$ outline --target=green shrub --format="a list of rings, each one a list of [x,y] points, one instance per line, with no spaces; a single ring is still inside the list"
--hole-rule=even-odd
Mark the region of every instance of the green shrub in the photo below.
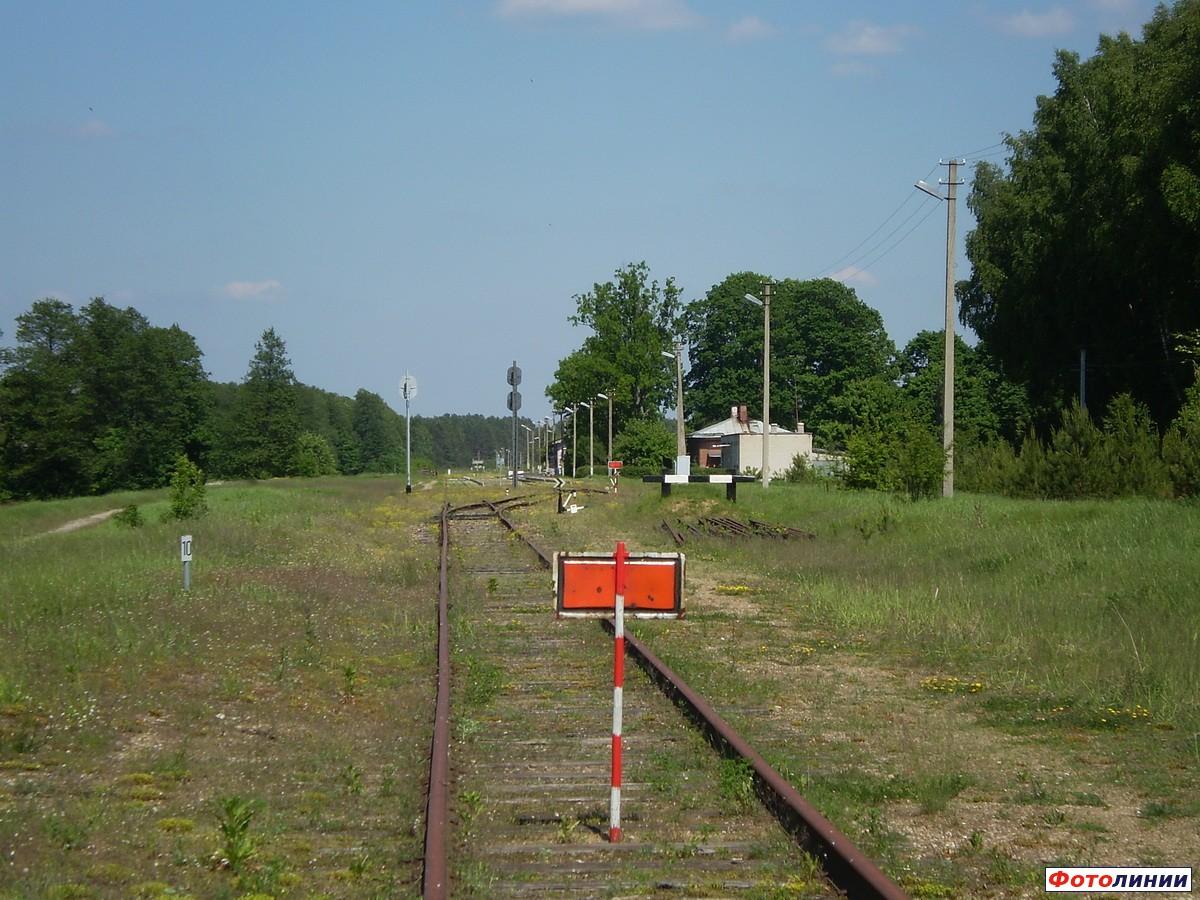
[[[1020,466],[1017,455],[1007,441],[999,440],[966,448],[960,455],[956,455],[955,465],[956,485],[965,491],[978,493],[1013,494],[1019,479]]]
[[[808,456],[804,454],[796,454],[793,458],[791,465],[784,471],[782,477],[784,481],[791,483],[809,483],[817,481],[823,477],[810,465]]]
[[[313,432],[306,431],[299,435],[293,460],[292,469],[295,474],[302,477],[314,477],[337,474],[338,468],[337,456],[326,438]]]
[[[113,516],[114,521],[121,525],[133,528],[141,527],[144,523],[144,518],[136,504],[131,504]]]
[[[857,429],[848,437],[846,444],[846,465],[841,475],[844,485],[854,488],[865,488],[904,494],[914,501],[939,495],[945,467],[945,455],[939,440],[913,418],[905,416],[896,419],[891,426],[864,426]]]
[[[899,487],[894,461],[895,455],[895,437],[881,429],[861,426],[848,436],[846,443],[846,465],[842,475],[843,484],[851,488],[893,491]]]
[[[1127,393],[1121,393],[1109,403],[1104,422],[1104,432],[1106,447],[1103,463],[1109,496],[1143,495],[1165,497],[1171,494],[1171,485],[1168,468],[1162,457],[1160,438],[1147,407],[1136,401]]]
[[[676,450],[676,435],[659,420],[634,420],[627,423],[614,439],[613,446],[614,457],[622,461],[627,467],[641,467],[651,470],[655,474],[661,474],[663,458],[674,458]]]
[[[1182,497],[1200,496],[1200,378],[1187,392],[1185,403],[1164,437],[1162,453],[1175,494]]]
[[[941,442],[926,429],[910,421],[899,431],[896,451],[896,477],[901,489],[912,500],[931,498],[940,495],[946,464],[946,456]]]
[[[181,520],[202,517],[207,511],[206,490],[203,472],[184,455],[180,455],[176,461],[171,479],[170,506],[164,518]]]
[[[1104,436],[1087,411],[1076,402],[1062,412],[1061,424],[1052,434],[1045,456],[1046,484],[1047,497],[1063,499],[1108,496],[1106,467],[1107,457]]]

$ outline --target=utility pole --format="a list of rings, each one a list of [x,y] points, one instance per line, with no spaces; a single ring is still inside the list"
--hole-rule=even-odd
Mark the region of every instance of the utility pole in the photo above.
[[[1080,347],[1080,372],[1079,389],[1080,405],[1083,410],[1087,409],[1086,396],[1086,348]]]
[[[769,451],[770,419],[770,320],[771,282],[767,281],[763,285],[764,331],[763,388],[762,483],[764,490],[768,487],[770,482]]]
[[[676,342],[674,349],[677,372],[677,401],[676,405],[677,415],[677,457],[681,458],[687,454],[685,436],[683,413],[682,353],[683,347],[682,342]]]
[[[943,445],[946,458],[943,483],[943,497],[952,497],[954,493],[954,349],[955,298],[954,287],[954,244],[956,229],[956,188],[961,182],[957,178],[958,159],[951,158],[948,162],[940,163],[948,167],[947,192],[946,280],[945,287],[945,328],[943,416],[944,422]]]

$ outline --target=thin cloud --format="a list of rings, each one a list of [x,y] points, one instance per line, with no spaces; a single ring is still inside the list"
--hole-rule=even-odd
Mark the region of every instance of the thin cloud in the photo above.
[[[906,40],[919,32],[915,26],[900,24],[887,26],[875,24],[864,20],[853,20],[839,33],[831,35],[827,40],[827,47],[835,53],[850,56],[874,56],[894,54],[903,50]]]
[[[227,297],[237,300],[254,300],[267,301],[279,298],[283,291],[283,286],[278,280],[270,279],[261,281],[233,281],[226,284],[222,289],[222,293]]]
[[[115,133],[111,126],[97,118],[91,118],[73,130],[73,136],[84,139],[102,139],[112,137]]]
[[[1062,7],[1054,7],[1044,12],[1036,12],[1025,10],[1013,15],[1002,18],[999,22],[1001,29],[1013,35],[1030,38],[1041,38],[1065,34],[1073,30],[1075,24],[1073,15]]]
[[[771,37],[776,33],[776,29],[756,16],[746,16],[730,25],[726,31],[726,39],[735,42],[746,42],[765,39]]]
[[[836,76],[843,77],[850,77],[872,75],[878,71],[875,67],[856,59],[849,59],[836,62],[830,68],[831,73]]]
[[[866,287],[878,286],[879,282],[875,276],[866,270],[852,266],[848,266],[827,276],[844,284],[851,285],[857,284]]]
[[[535,18],[542,17],[565,18],[580,17],[606,20],[628,27],[650,30],[665,30],[691,27],[700,23],[701,17],[690,8],[685,0],[499,0],[496,7],[498,14],[508,18]]]

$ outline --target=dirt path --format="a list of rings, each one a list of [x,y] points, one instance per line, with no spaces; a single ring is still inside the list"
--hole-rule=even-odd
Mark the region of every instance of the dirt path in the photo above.
[[[66,533],[101,523],[121,511],[121,508],[116,508],[75,519],[43,533],[43,535]]]

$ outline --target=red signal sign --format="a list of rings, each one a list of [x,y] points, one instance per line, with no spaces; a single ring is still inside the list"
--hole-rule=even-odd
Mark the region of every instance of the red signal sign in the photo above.
[[[560,616],[579,617],[607,617],[613,615],[615,608],[615,562],[612,553],[594,552],[558,552],[554,557],[556,611]],[[642,618],[678,618],[683,615],[682,594],[685,558],[683,553],[629,553],[625,563],[626,582],[624,594],[625,615]]]

